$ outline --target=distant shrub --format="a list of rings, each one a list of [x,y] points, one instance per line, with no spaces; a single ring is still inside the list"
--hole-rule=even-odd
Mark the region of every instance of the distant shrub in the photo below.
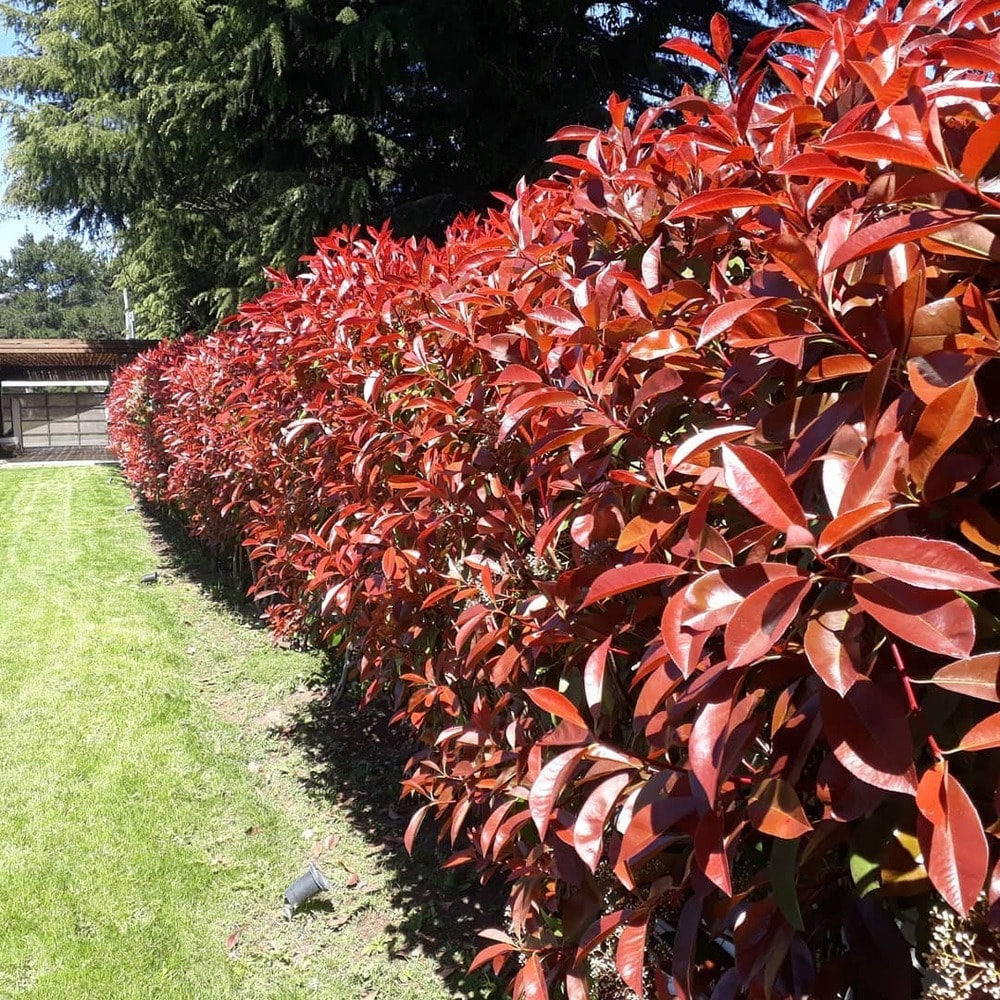
[[[127,369],[112,389],[113,438],[128,475],[147,496],[173,505],[207,541],[246,547],[273,629],[346,649],[368,696],[387,688],[424,743],[403,785],[421,800],[406,837],[430,814],[461,860],[510,879],[511,927],[493,932],[476,962],[510,967],[515,997],[596,997],[591,955],[612,956],[619,979],[640,996],[911,996],[917,988],[913,954],[930,948],[928,911],[939,900],[984,922],[999,920],[1000,628],[993,560],[998,554],[1000,290],[1000,56],[996,4],[912,2],[866,14],[863,2],[835,14],[809,4],[795,8],[806,26],[762,36],[734,61],[724,20],[712,19],[712,53],[682,39],[667,44],[718,71],[731,98],[720,104],[686,91],[670,106],[684,121],[666,130],[613,97],[608,131],[567,127],[557,137],[581,144],[552,178],[525,187],[485,221],[458,220],[442,246],[344,230],[320,241],[303,277],[285,278],[210,340],[165,345]]]

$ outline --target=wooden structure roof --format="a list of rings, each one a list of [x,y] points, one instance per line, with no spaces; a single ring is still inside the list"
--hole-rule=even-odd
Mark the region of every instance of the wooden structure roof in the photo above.
[[[156,340],[114,340],[40,339],[0,339],[0,382],[66,382],[109,379],[118,367],[131,361],[143,351],[155,346]]]

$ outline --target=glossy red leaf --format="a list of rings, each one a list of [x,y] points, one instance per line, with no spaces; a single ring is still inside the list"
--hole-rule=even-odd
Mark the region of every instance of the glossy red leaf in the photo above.
[[[977,591],[997,588],[998,584],[976,557],[955,543],[941,540],[916,538],[907,536],[884,536],[861,543],[846,553],[854,561],[894,579],[921,588],[946,590]]]
[[[839,509],[845,514],[882,501],[890,501],[907,487],[905,482],[908,446],[906,438],[895,432],[880,434],[870,442],[854,464],[845,484]]]
[[[632,779],[629,773],[621,773],[606,779],[589,793],[582,806],[573,827],[573,843],[578,855],[592,872],[595,871],[604,851],[605,826],[622,793]]]
[[[770,777],[764,779],[755,789],[748,802],[747,815],[752,825],[763,834],[783,839],[795,839],[811,831],[813,827],[806,815],[794,787],[782,778]]]
[[[649,915],[647,911],[642,911],[629,919],[621,929],[615,953],[615,964],[623,982],[638,996],[643,996],[643,977],[645,965],[645,947]]]
[[[923,486],[935,465],[970,427],[976,414],[978,395],[973,379],[966,379],[946,389],[925,408],[918,421],[910,442],[909,463],[911,477],[918,485]]]
[[[527,959],[523,967],[514,980],[512,986],[514,1000],[548,1000],[549,994],[543,967],[537,954],[531,954]]]
[[[805,653],[812,668],[825,684],[839,695],[844,696],[859,678],[862,649],[860,640],[863,627],[863,619],[861,615],[851,612],[848,601],[842,600],[831,606],[816,609],[806,625],[803,640]]]
[[[631,565],[616,567],[600,574],[589,587],[580,608],[584,608],[613,596],[679,576],[684,574],[684,569],[674,565],[661,563],[636,563]]]
[[[930,235],[970,218],[970,214],[938,210],[919,210],[900,216],[893,216],[863,227],[855,232],[834,251],[828,265],[830,270],[835,270],[859,258],[886,250],[892,247],[915,241],[926,235]]]
[[[962,738],[956,749],[964,751],[976,751],[995,748],[1000,746],[1000,711],[977,723],[970,728]]]
[[[940,763],[921,778],[922,794],[916,798],[922,821],[918,826],[918,833],[928,874],[933,885],[949,905],[960,914],[968,913],[985,887],[989,866],[989,852],[985,834],[978,812],[961,783],[950,774],[946,764]]]
[[[824,689],[821,702],[824,732],[836,758],[848,772],[868,784],[883,790],[914,794],[917,786],[913,757],[913,746],[909,726],[902,702],[893,699],[868,678],[859,677],[843,697],[828,689]]]
[[[967,141],[959,169],[966,177],[974,182],[978,181],[982,172],[1000,148],[1000,116],[988,120],[977,127]]]
[[[783,200],[781,197],[752,189],[723,188],[696,193],[681,201],[667,216],[670,220],[710,215],[740,209],[781,205]]]
[[[724,815],[718,810],[712,810],[701,816],[694,833],[694,850],[695,862],[708,880],[727,896],[732,896],[732,875],[725,842],[725,828]]]
[[[668,40],[661,45],[662,49],[678,53],[693,59],[717,73],[721,68],[721,64],[718,59],[710,55],[700,46],[689,38],[681,37],[676,37]]]
[[[834,518],[821,532],[818,544],[818,552],[823,555],[839,547],[845,542],[878,523],[896,508],[889,500],[878,500],[860,508],[848,510]]]
[[[575,705],[564,695],[552,688],[543,687],[525,689],[525,693],[537,707],[561,720],[566,721],[584,730],[589,730],[589,726]]]
[[[735,672],[724,676],[714,684],[701,703],[689,736],[688,749],[691,771],[701,786],[709,803],[714,806],[719,784],[721,766],[733,708],[733,694],[737,680]]]
[[[920,648],[952,658],[964,658],[970,654],[975,641],[975,624],[971,610],[965,601],[949,592],[940,592],[914,587],[904,582],[876,577],[855,579],[853,587],[854,595],[863,609],[892,634]]]
[[[529,810],[538,830],[539,838],[544,840],[555,804],[568,782],[574,775],[585,752],[585,748],[575,748],[560,753],[545,765],[533,783],[529,792]]]
[[[920,169],[933,170],[938,166],[937,162],[925,148],[881,133],[858,130],[825,141],[821,148],[825,151],[867,162],[879,162],[883,161],[915,167]]]
[[[745,446],[724,445],[722,453],[727,488],[740,503],[764,522],[788,534],[790,543],[794,534],[797,542],[809,535],[804,512],[799,501],[789,485],[779,465],[765,453]],[[803,529],[796,533],[795,528]]]
[[[714,13],[710,22],[710,32],[714,50],[722,63],[727,63],[733,52],[731,32],[726,18],[719,13]],[[642,993],[641,989],[635,992]]]
[[[753,431],[754,427],[747,425],[735,424],[703,430],[687,438],[678,445],[672,454],[667,469],[668,474],[673,471],[685,461],[701,452],[714,448],[723,443],[744,437]]]
[[[930,679],[933,684],[944,689],[960,694],[995,703],[1000,703],[1000,653],[986,653],[959,660],[940,668]]]
[[[726,626],[725,637],[725,651],[731,669],[753,663],[769,653],[788,628],[798,611],[802,601],[811,587],[811,580],[795,577],[769,581],[741,603]]]

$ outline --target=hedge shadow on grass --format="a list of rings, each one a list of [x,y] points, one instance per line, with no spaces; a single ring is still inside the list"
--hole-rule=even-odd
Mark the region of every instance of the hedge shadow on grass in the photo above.
[[[386,928],[386,947],[391,954],[402,956],[419,952],[433,959],[455,995],[467,1000],[497,1000],[506,994],[485,972],[467,973],[469,961],[484,942],[476,932],[504,924],[505,888],[497,879],[483,887],[469,866],[445,870],[440,866],[449,853],[437,844],[432,822],[427,822],[409,855],[403,844],[403,834],[413,806],[399,800],[399,784],[406,762],[417,747],[400,727],[389,725],[390,709],[383,699],[361,711],[356,691],[348,689],[335,705],[329,696],[338,679],[321,675],[322,661],[318,659],[315,695],[297,708],[288,722],[270,733],[277,740],[289,740],[303,757],[309,769],[303,783],[311,797],[343,815],[379,855],[387,873],[392,904],[407,916]],[[158,559],[157,571],[166,577],[183,578],[198,586],[206,599],[226,609],[242,626],[265,630],[259,607],[249,600],[234,578],[231,559],[219,557],[189,537],[181,523],[162,510],[139,500],[136,504],[152,536]]]

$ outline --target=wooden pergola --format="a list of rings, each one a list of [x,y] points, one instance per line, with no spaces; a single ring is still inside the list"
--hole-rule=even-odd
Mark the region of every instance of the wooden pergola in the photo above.
[[[104,392],[116,370],[157,343],[149,340],[15,339],[0,339],[0,440],[20,448],[22,444],[16,425],[12,428],[5,418],[5,409],[9,412],[12,393],[70,389]]]

